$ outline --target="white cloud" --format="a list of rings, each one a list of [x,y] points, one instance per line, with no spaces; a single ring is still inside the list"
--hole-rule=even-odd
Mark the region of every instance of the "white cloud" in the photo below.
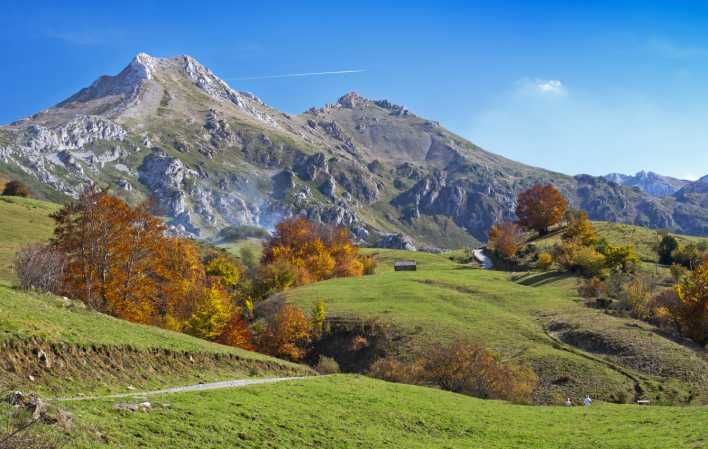
[[[515,84],[515,89],[517,94],[521,95],[555,97],[562,97],[567,95],[568,91],[564,84],[560,80],[531,78],[525,78],[518,80]]]
[[[561,81],[557,80],[536,80],[535,83],[536,87],[541,93],[545,93],[557,95],[565,95],[566,91],[565,87]]]

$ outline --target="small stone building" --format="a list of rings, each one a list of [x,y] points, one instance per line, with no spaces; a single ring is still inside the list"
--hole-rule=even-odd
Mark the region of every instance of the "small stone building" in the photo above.
[[[397,271],[416,271],[417,267],[417,265],[416,261],[410,260],[400,260],[402,261],[398,261],[394,262],[394,270]]]

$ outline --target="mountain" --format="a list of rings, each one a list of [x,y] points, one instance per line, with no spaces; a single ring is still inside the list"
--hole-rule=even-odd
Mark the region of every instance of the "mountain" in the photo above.
[[[639,171],[634,176],[617,173],[613,173],[603,176],[608,180],[624,186],[632,187],[636,187],[645,192],[651,195],[659,197],[666,197],[672,195],[683,187],[690,183],[689,181],[661,175],[650,171]]]
[[[576,206],[587,210],[592,218],[669,229],[691,234],[708,235],[708,209],[702,201],[706,192],[688,192],[683,196],[658,198],[600,177],[581,175],[573,177],[518,163],[486,151],[439,125],[387,100],[373,101],[351,92],[334,103],[293,116],[279,111],[249,93],[235,90],[192,57],[156,58],[141,52],[117,76],[103,76],[60,104],[0,129],[0,175],[23,178],[42,198],[76,197],[86,183],[95,182],[109,187],[133,203],[151,198],[157,214],[163,215],[174,232],[208,239],[228,225],[255,224],[269,228],[284,216],[301,213],[320,221],[348,226],[361,242],[402,242],[389,234],[408,234],[420,246],[457,247],[485,240],[488,226],[501,218],[512,218],[517,192],[537,182],[554,183]]]

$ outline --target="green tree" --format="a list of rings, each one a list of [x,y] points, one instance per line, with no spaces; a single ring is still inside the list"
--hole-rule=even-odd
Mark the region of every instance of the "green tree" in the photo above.
[[[661,239],[657,247],[657,252],[659,259],[659,263],[666,265],[671,265],[673,262],[673,258],[672,253],[677,249],[679,245],[677,239],[672,236],[666,233]]]

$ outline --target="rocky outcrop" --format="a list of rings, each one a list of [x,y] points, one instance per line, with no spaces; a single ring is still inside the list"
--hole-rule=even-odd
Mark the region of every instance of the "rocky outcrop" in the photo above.
[[[376,244],[376,246],[381,248],[396,249],[412,251],[416,251],[416,247],[411,237],[401,234],[384,234]]]

